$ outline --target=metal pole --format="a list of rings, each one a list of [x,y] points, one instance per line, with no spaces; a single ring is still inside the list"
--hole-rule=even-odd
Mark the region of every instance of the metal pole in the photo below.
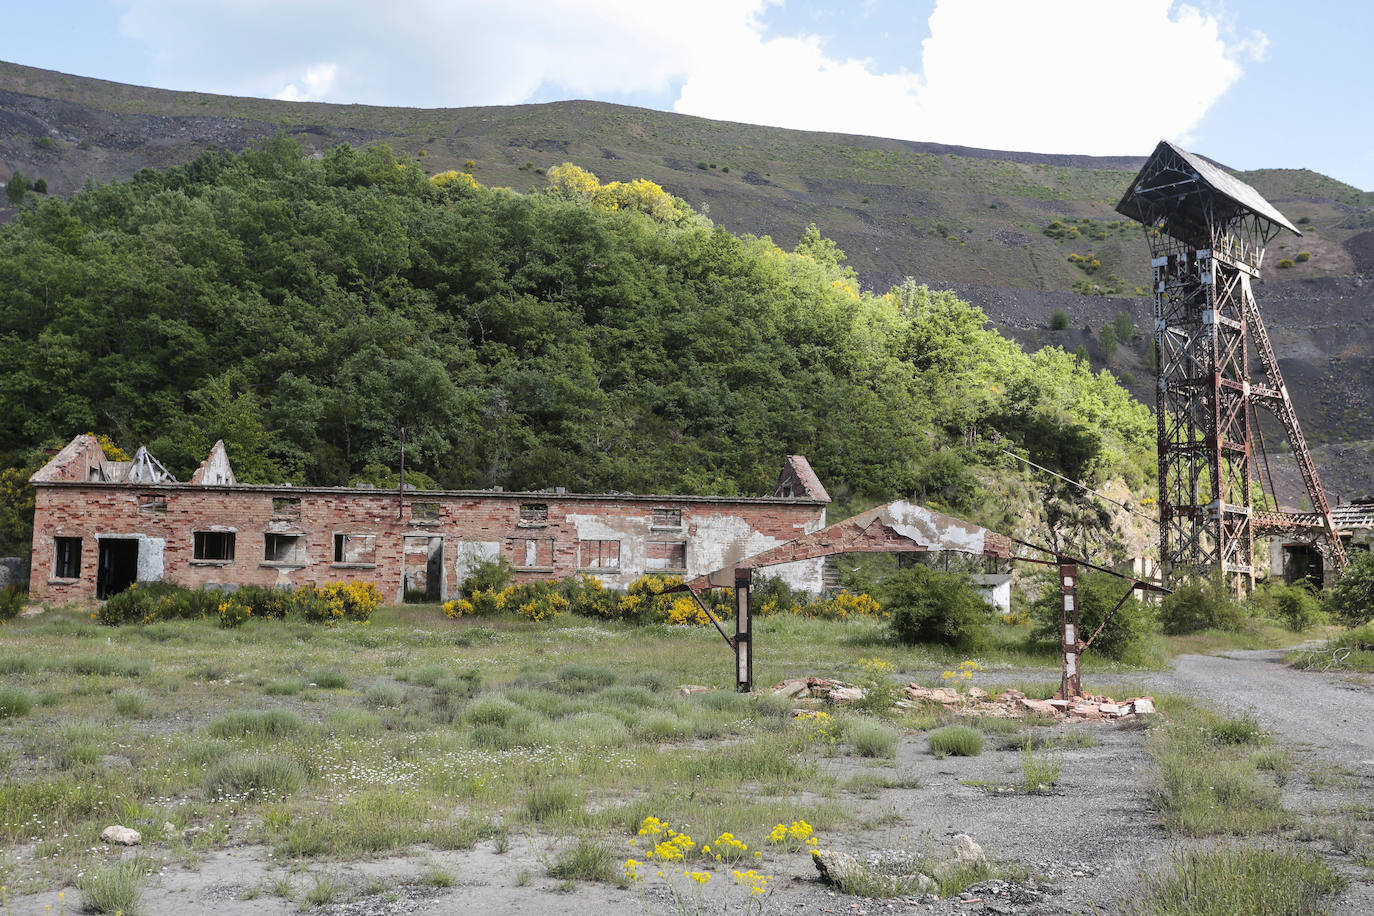
[[[400,461],[398,491],[398,519],[403,517],[404,494],[405,454],[405,428],[403,425],[400,429]]]
[[[736,613],[736,633],[734,643],[736,658],[737,688],[739,692],[750,692],[753,685],[752,660],[751,593],[752,568],[736,568],[735,573]]]
[[[1080,660],[1081,647],[1079,641],[1079,608],[1077,600],[1078,577],[1076,564],[1060,560],[1059,571],[1062,598],[1061,611],[1062,655],[1063,659],[1060,698],[1066,700],[1082,695]]]

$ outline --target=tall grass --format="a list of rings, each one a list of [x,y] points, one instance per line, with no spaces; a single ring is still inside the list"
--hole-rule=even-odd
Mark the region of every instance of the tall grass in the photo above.
[[[278,738],[294,734],[300,731],[302,725],[299,716],[288,710],[280,709],[268,710],[240,710],[229,713],[212,722],[209,729],[210,734],[215,737],[231,738],[236,737],[265,737]]]
[[[1144,899],[1129,910],[1137,916],[1312,916],[1327,912],[1326,898],[1342,890],[1349,882],[1332,871],[1316,854],[1267,848],[1222,848],[1217,850],[1188,852],[1181,855],[1173,870],[1147,882]]]
[[[89,867],[77,880],[77,886],[82,898],[82,908],[87,912],[105,914],[121,913],[125,916],[138,916],[142,912],[141,899],[146,885],[147,873],[151,867],[146,859],[139,857],[109,864]]]
[[[930,752],[939,759],[948,756],[979,756],[983,748],[983,738],[981,733],[975,729],[965,726],[952,725],[936,729],[928,734],[927,739]]]

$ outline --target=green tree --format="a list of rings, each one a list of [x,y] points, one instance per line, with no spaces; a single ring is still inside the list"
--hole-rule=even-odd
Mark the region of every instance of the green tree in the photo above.
[[[1114,355],[1118,346],[1118,339],[1115,331],[1113,325],[1105,325],[1099,333],[1099,344],[1107,358]]]
[[[893,636],[903,644],[937,643],[969,651],[976,650],[985,644],[991,611],[969,582],[967,576],[939,571],[923,565],[914,565],[889,576],[879,589],[879,601],[889,614]]]
[[[1057,309],[1052,312],[1050,320],[1050,328],[1053,330],[1066,330],[1069,326],[1070,320],[1067,311],[1061,309]]]
[[[16,168],[6,185],[6,195],[11,204],[17,206],[23,203],[25,196],[30,187],[29,180]]]
[[[1129,342],[1134,334],[1134,322],[1129,312],[1123,311],[1119,311],[1114,319],[1112,327],[1119,342]]]
[[[1351,560],[1344,573],[1330,589],[1325,604],[1325,609],[1340,622],[1350,626],[1357,626],[1374,618],[1374,553],[1367,551],[1352,552]]]
[[[1089,651],[1111,659],[1138,662],[1143,661],[1150,638],[1156,631],[1156,623],[1149,609],[1133,597],[1128,597],[1093,641]],[[1089,572],[1079,576],[1076,593],[1079,609],[1079,638],[1085,642],[1091,638],[1129,589],[1128,581],[1106,574]],[[1032,606],[1033,628],[1031,637],[1035,642],[1058,645],[1062,639],[1061,628],[1062,593],[1057,578],[1053,576]]]

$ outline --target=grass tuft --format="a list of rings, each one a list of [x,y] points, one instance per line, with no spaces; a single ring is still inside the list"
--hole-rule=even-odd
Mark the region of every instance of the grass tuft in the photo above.
[[[582,812],[585,801],[581,792],[571,784],[560,782],[554,782],[533,786],[526,800],[526,814],[532,820],[538,822],[570,818]]]
[[[898,735],[893,728],[868,719],[856,719],[851,722],[846,732],[847,739],[859,756],[869,758],[893,758],[896,754]]]
[[[27,715],[33,709],[37,702],[37,697],[30,691],[20,688],[0,688],[0,719]]]
[[[118,691],[113,696],[114,709],[122,716],[137,716],[142,714],[146,706],[147,699],[145,695],[136,691]]]
[[[272,709],[268,710],[240,710],[229,713],[212,722],[209,729],[211,736],[224,738],[245,737],[282,737],[299,732],[302,726],[300,718],[293,712],[283,709]]]
[[[90,867],[77,880],[77,886],[82,896],[82,908],[87,912],[105,914],[121,913],[125,916],[137,916],[141,911],[141,900],[146,884],[146,875],[150,867],[146,859],[139,857],[109,864]]]
[[[283,797],[296,791],[305,781],[304,769],[295,761],[281,755],[241,752],[228,755],[215,762],[208,771],[201,785],[210,798],[242,797]]]
[[[590,840],[583,839],[577,841],[573,846],[560,852],[548,870],[548,876],[559,879],[615,883],[622,879],[617,868],[618,860],[616,854],[611,848]]]
[[[1223,848],[1218,850],[1185,852],[1171,873],[1147,882],[1144,899],[1131,911],[1139,916],[1232,916],[1236,914],[1283,914],[1287,916],[1307,916],[1327,912],[1325,898],[1342,890],[1349,882],[1333,872],[1316,854],[1261,848]]]
[[[927,738],[930,752],[939,759],[948,756],[979,756],[983,748],[983,738],[981,733],[975,729],[965,726],[952,725],[936,729],[928,734]]]

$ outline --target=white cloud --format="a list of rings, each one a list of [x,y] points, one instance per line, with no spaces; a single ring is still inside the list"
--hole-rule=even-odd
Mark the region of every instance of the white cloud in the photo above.
[[[295,83],[288,84],[273,97],[285,101],[318,101],[327,99],[338,71],[337,64],[327,63],[314,66],[307,69],[304,75],[305,90],[299,89]]]
[[[1262,56],[1268,39],[1256,32],[1243,41],[1228,40],[1218,19],[1193,7],[1160,0],[1103,3],[1099,0],[938,0],[915,72],[875,73],[864,62],[827,59],[816,41],[789,39],[759,40],[750,51],[727,56],[720,67],[690,75],[675,106],[681,112],[767,124],[877,135],[992,148],[1094,154],[1144,153],[1159,137],[1182,137],[1241,75],[1241,63]]]
[[[127,0],[121,30],[151,49],[165,85],[242,95],[429,107],[523,103],[534,95],[653,97],[683,113],[797,128],[848,132],[1007,149],[1107,154],[1144,152],[1158,137],[1182,138],[1241,74],[1243,63],[1264,58],[1268,39],[1257,31],[1242,37],[1219,16],[1170,0],[938,0],[929,22],[930,36],[898,72],[879,72],[869,61],[830,58],[819,36],[766,38],[758,17],[772,0],[395,0],[383,7],[360,0]]]

